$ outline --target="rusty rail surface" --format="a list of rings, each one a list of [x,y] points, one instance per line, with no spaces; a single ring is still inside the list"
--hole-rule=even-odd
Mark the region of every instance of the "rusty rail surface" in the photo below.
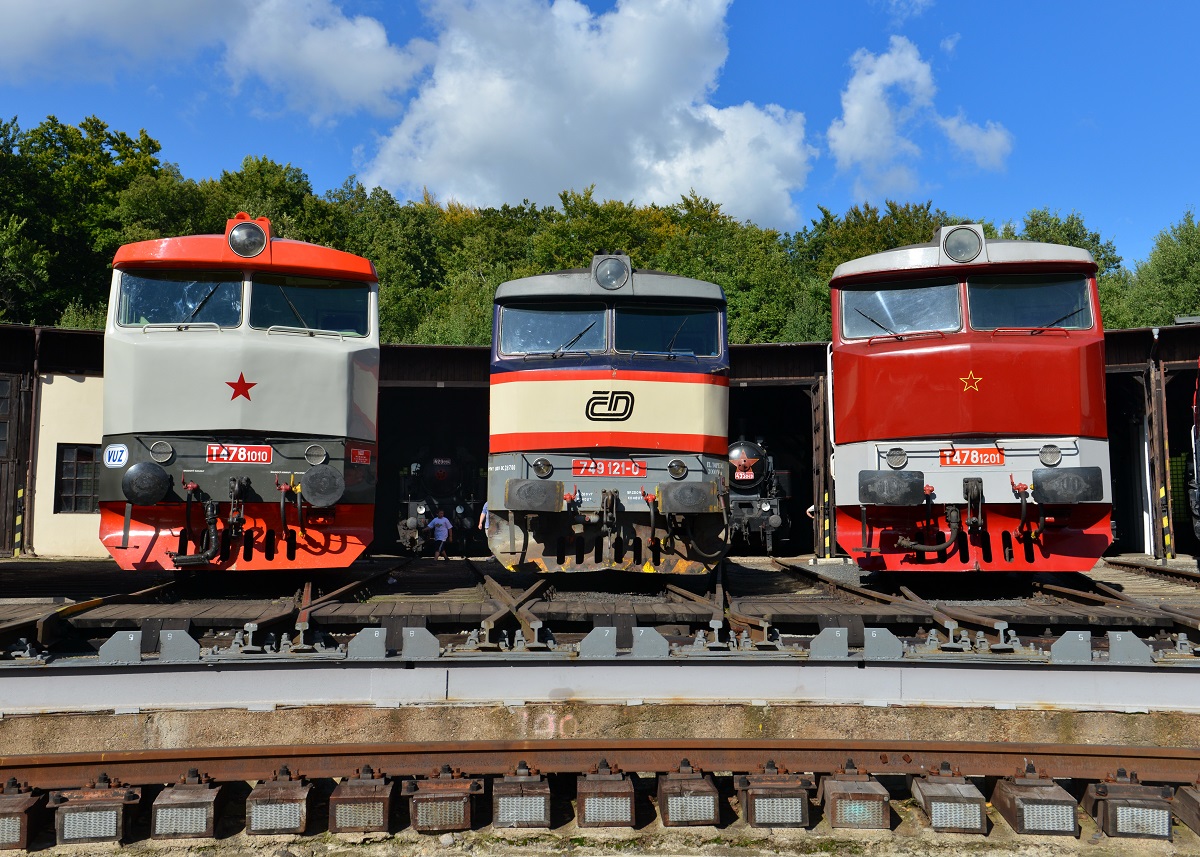
[[[1111,567],[1135,572],[1150,577],[1181,583],[1200,588],[1200,571],[1193,571],[1150,562],[1113,558],[1105,558],[1104,563]]]
[[[1031,764],[1051,777],[1100,780],[1115,774],[1119,767],[1136,773],[1143,782],[1194,783],[1200,778],[1200,747],[1125,746],[822,739],[644,739],[619,741],[591,739],[583,740],[437,742],[180,749],[11,756],[0,756],[0,778],[12,777],[44,789],[76,787],[103,774],[132,784],[172,783],[191,767],[218,781],[257,780],[268,778],[282,765],[309,778],[346,776],[366,764],[391,776],[425,776],[445,765],[472,775],[510,774],[519,760],[545,772],[578,773],[593,771],[601,758],[626,771],[674,771],[685,757],[697,768],[714,771],[754,771],[769,760],[790,770],[826,773],[843,769],[850,759],[861,771],[879,775],[925,774],[947,762],[967,776],[1006,776]]]

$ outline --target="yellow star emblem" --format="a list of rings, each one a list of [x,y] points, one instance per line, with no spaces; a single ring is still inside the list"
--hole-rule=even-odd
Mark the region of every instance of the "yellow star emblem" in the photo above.
[[[979,391],[979,383],[984,379],[974,376],[972,369],[966,377],[960,377],[960,379],[964,384],[964,392],[971,390]]]

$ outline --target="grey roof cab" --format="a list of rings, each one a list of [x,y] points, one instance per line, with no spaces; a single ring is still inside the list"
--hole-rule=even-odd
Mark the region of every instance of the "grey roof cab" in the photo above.
[[[497,304],[513,300],[532,298],[581,297],[620,301],[629,300],[660,299],[696,301],[725,304],[725,295],[720,286],[708,282],[657,271],[633,269],[627,256],[615,254],[604,254],[593,257],[591,268],[571,269],[517,279],[503,283],[498,287],[495,297]],[[617,286],[607,289],[598,282],[595,273],[598,265],[609,259],[617,259],[626,266],[629,275]]]
[[[968,268],[999,264],[1017,264],[1025,262],[1048,263],[1063,263],[1067,265],[1089,266],[1093,274],[1097,266],[1088,250],[1063,245],[1030,241],[986,238],[980,224],[961,224],[939,228],[929,243],[906,246],[844,262],[835,269],[831,281],[874,274],[956,267]],[[981,244],[978,254],[968,261],[957,261],[946,253],[946,240],[953,231],[965,229],[975,233]]]

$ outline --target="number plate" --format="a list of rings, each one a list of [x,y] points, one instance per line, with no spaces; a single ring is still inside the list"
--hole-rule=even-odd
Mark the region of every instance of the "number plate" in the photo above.
[[[272,447],[267,445],[235,445],[207,444],[206,461],[212,463],[236,463],[271,464],[273,457]]]
[[[940,450],[940,465],[945,466],[997,466],[1005,464],[1005,454],[1003,450],[992,447],[984,447],[982,448],[970,448],[946,449]]]
[[[644,478],[647,474],[646,462],[626,459],[616,460],[592,459],[573,459],[572,464],[572,476],[581,476],[639,477]]]

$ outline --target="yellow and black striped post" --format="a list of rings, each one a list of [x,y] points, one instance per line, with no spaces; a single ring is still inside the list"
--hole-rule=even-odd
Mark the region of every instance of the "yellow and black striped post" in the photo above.
[[[824,557],[829,559],[833,555],[832,551],[830,521],[831,511],[829,505],[829,493],[825,492],[824,496],[822,521],[824,534]]]
[[[20,486],[17,490],[16,512],[14,526],[13,556],[18,557],[21,553],[23,534],[24,488]]]
[[[1175,558],[1172,540],[1172,531],[1170,513],[1170,504],[1168,503],[1165,485],[1159,485],[1159,498],[1164,559],[1171,559]]]

